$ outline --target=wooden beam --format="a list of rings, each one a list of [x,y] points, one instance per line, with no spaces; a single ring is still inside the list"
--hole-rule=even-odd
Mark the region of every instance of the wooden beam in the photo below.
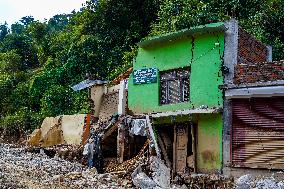
[[[176,150],[177,152],[176,148],[177,138],[176,133],[177,135],[176,128],[177,127],[176,124],[174,124],[174,134],[173,149],[173,164],[172,179],[173,179],[176,172]]]
[[[124,156],[125,140],[125,127],[121,122],[118,127],[117,143],[117,157],[118,163],[122,163],[124,160]]]
[[[172,116],[185,115],[197,113],[218,113],[222,111],[222,109],[220,108],[208,108],[200,109],[202,108],[198,108],[196,109],[192,109],[182,110],[172,111],[157,113],[150,114],[150,116],[154,118],[165,117]]]
[[[169,167],[167,168],[171,168],[171,166],[172,166],[167,154],[165,146],[161,137],[158,135],[158,142],[161,148],[161,150],[163,154],[164,158],[166,162],[166,165]]]
[[[104,132],[103,140],[104,140],[114,132],[118,127],[119,122],[115,123],[114,125],[110,126],[110,129],[109,127],[105,133]]]
[[[195,137],[195,127],[193,123],[191,125],[191,129],[192,143],[193,156],[194,166],[194,170],[195,174],[197,170],[196,167],[196,146],[195,142],[196,144]]]
[[[149,115],[147,115],[146,118],[146,120],[149,131],[150,138],[151,138],[153,143],[154,143],[156,153],[158,158],[160,159],[161,157],[160,151],[156,140],[152,126],[150,120]]]

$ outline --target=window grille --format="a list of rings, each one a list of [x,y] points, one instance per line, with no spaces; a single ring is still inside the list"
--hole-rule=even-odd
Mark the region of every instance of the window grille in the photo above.
[[[187,69],[183,69],[173,70],[161,73],[161,84],[160,99],[160,103],[163,104],[171,104],[183,102],[188,102],[189,100],[189,87],[190,83],[189,78],[190,70],[188,67]]]

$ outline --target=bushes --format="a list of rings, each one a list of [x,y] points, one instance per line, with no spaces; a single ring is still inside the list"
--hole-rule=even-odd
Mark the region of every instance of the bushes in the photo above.
[[[4,117],[0,119],[0,127],[2,131],[3,129],[2,137],[6,138],[9,141],[16,141],[20,139],[21,138],[26,136],[26,134],[30,134],[34,129],[39,128],[43,120],[43,117],[39,114],[33,112],[25,111],[27,110],[22,110],[12,115],[11,115]]]

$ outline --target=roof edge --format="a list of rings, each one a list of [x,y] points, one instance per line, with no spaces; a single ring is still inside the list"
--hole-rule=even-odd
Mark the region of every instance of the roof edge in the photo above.
[[[200,35],[210,32],[219,32],[226,31],[227,29],[224,22],[218,22],[216,23],[212,23],[189,28],[190,29],[185,29],[174,32],[164,34],[160,36],[156,36],[146,40],[137,43],[138,46],[142,48],[147,48],[147,47],[161,43],[178,39],[180,39],[191,36]]]

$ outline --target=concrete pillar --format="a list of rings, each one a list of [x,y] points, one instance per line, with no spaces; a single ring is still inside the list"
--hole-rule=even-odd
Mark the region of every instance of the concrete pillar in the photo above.
[[[234,68],[237,63],[238,51],[238,24],[237,20],[233,19],[229,20],[231,21],[225,22],[225,26],[227,29],[225,32],[225,39],[224,58],[224,67],[225,65],[228,69],[229,67],[229,73],[226,74],[224,80],[225,84],[233,84],[234,72]]]
[[[126,104],[127,100],[126,97],[127,99],[126,92],[126,80],[122,80],[120,83],[119,92],[119,97],[118,112],[119,115],[125,115],[126,113]]]
[[[226,99],[224,100],[223,119],[223,160],[223,173],[227,175],[229,173],[231,166],[231,158],[232,150],[231,146],[232,128],[232,104],[231,99]]]
[[[125,143],[125,127],[123,123],[120,123],[118,127],[117,144],[117,159],[118,163],[122,163],[124,161],[124,157]]]
[[[272,58],[272,46],[268,45],[266,46],[267,50],[267,62],[272,62],[273,61]]]
[[[231,20],[225,23],[226,28],[229,30],[225,31],[225,38],[224,61],[224,67],[225,65],[229,69],[229,73],[225,74],[224,77],[224,83],[227,84],[234,84],[234,70],[235,66],[238,62],[238,31],[239,29],[237,20],[233,19],[231,19]],[[225,95],[224,94],[224,98],[223,121],[223,131],[222,135],[223,141],[223,151],[222,149],[223,155],[223,160],[222,158],[223,164],[223,171],[224,173],[228,173],[228,171],[231,166],[231,145],[232,116],[232,105],[231,100],[225,99]]]
[[[105,85],[96,85],[91,88],[91,99],[93,100],[94,106],[94,110],[93,108],[94,114],[94,116],[97,117],[99,116],[99,112],[100,110],[101,104],[105,89]]]

